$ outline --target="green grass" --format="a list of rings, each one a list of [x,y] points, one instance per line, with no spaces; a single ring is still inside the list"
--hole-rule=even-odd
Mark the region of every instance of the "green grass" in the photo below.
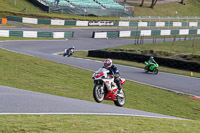
[[[106,133],[119,133],[130,132],[139,133],[143,132],[164,133],[170,133],[174,132],[183,133],[188,133],[190,132],[195,133],[199,133],[200,127],[200,121],[173,120],[167,119],[145,118],[138,117],[112,116],[105,116],[71,115],[17,115],[8,115],[4,116],[0,116],[0,132],[6,133],[15,132],[26,132],[24,133],[33,132],[48,132],[53,133],[58,132],[62,133],[67,132],[72,133],[70,132],[95,133],[99,132]]]
[[[0,11],[8,11],[22,13],[44,13],[44,11],[43,11],[37,7],[28,0],[0,0]],[[23,10],[26,8],[27,8],[27,10]]]
[[[0,28],[19,28],[10,24],[0,24]]]
[[[20,37],[0,37],[0,41],[14,40],[61,40],[63,39],[51,38],[28,38],[24,37],[26,38]]]
[[[173,44],[175,45],[172,45],[172,42],[168,42],[156,43],[138,45],[130,44],[112,48],[107,48],[106,50],[112,51],[125,50],[129,51],[134,50],[148,50],[163,51],[171,53],[184,54],[196,54],[200,55],[200,40],[195,40],[195,44],[192,48],[193,40],[188,40],[186,41],[178,41]]]
[[[144,7],[139,7],[139,4],[130,4],[134,6],[135,6],[135,12],[134,16],[170,16],[174,17],[176,16],[175,12],[177,11],[178,12],[177,16],[199,16],[200,8],[200,2],[197,2],[197,0],[185,0],[185,5],[178,3],[159,4],[157,4],[154,8],[154,9],[149,8],[150,5],[146,5],[145,3]]]
[[[11,52],[4,50],[0,50],[0,85],[8,86],[22,89],[34,91],[56,95],[61,96],[74,98],[83,100],[94,101],[92,93],[93,86],[93,82],[91,77],[93,72],[69,66],[61,64],[46,60]],[[189,98],[187,95],[177,94],[176,93],[160,89],[144,85],[128,81],[127,81],[123,87],[126,93],[127,100],[124,107],[158,113],[168,115],[191,119],[196,120],[200,120],[200,101],[196,99]],[[110,101],[104,101],[103,103],[115,105]]]

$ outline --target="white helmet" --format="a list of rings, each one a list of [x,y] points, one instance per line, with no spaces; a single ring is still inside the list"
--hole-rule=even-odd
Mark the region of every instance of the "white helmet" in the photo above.
[[[154,59],[153,55],[152,57],[151,55],[150,59]]]
[[[112,65],[112,60],[108,58],[104,61],[104,67],[106,68],[110,68]]]

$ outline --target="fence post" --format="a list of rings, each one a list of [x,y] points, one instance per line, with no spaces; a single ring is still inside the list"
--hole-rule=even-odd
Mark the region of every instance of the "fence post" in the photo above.
[[[150,21],[149,26],[149,30],[151,26],[150,27],[151,23],[151,16],[149,16]]]
[[[176,40],[176,36],[175,34],[174,39],[172,42],[173,47]]]
[[[153,35],[152,43],[154,43],[154,37]]]
[[[169,15],[168,18],[168,28],[169,30],[170,19]]]
[[[193,48],[195,44],[195,34],[194,36],[192,46]]]
[[[14,6],[16,7],[17,4],[17,0],[14,1]]]

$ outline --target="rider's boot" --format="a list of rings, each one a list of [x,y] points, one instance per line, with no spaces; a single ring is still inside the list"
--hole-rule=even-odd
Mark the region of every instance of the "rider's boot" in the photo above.
[[[123,90],[121,89],[119,90],[118,90],[117,94],[122,94]]]
[[[64,58],[66,55],[66,53],[64,53],[63,56]]]
[[[122,91],[121,83],[117,84],[118,88],[118,92],[116,93],[121,94],[122,94],[123,90]]]

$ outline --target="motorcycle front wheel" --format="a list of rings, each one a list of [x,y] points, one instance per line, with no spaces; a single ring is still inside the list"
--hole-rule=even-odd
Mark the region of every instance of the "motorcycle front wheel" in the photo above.
[[[125,93],[123,90],[121,95],[124,97],[117,96],[117,101],[114,101],[114,104],[117,106],[122,107],[125,103],[126,98]]]
[[[101,102],[104,100],[105,94],[103,85],[95,85],[93,91],[93,96],[96,102],[100,103]]]
[[[148,66],[145,66],[144,70],[147,74],[148,72]]]

